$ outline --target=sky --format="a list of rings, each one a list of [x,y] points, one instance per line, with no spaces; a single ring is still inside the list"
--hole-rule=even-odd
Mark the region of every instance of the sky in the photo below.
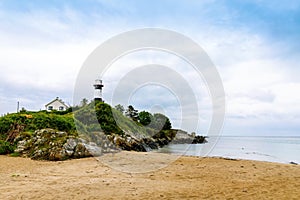
[[[71,105],[77,102],[73,102],[74,88],[78,74],[84,62],[93,50],[111,37],[130,30],[153,27],[175,31],[189,37],[203,48],[216,67],[223,82],[226,101],[226,114],[222,135],[257,135],[262,136],[271,135],[300,136],[300,33],[300,1],[293,0],[289,1],[246,0],[242,1],[208,0],[197,1],[159,0],[148,1],[142,0],[113,1],[95,0],[67,0],[63,1],[55,0],[44,1],[24,0],[0,0],[0,114],[16,112],[18,100],[26,110],[37,110],[44,109],[44,105],[58,96]],[[204,134],[209,126],[212,114],[210,95],[203,80],[199,79],[187,64],[173,55],[164,52],[142,51],[121,58],[115,62],[103,77],[104,85],[103,98],[108,100],[112,98],[118,82],[135,67],[148,64],[162,64],[173,67],[191,87],[195,96],[200,114],[196,132]],[[128,101],[140,110],[160,110],[169,116],[175,127],[180,127],[181,108],[188,105],[181,105],[170,90],[154,84],[136,89]],[[192,132],[193,114],[193,108],[188,109],[192,112],[183,117],[191,122],[185,129]]]

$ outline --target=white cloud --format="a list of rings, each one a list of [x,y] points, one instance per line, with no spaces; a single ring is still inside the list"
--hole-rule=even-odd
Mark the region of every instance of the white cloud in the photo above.
[[[72,103],[72,93],[77,74],[83,62],[92,50],[106,39],[123,31],[143,26],[139,20],[131,22],[115,13],[94,13],[86,14],[66,6],[61,10],[31,10],[27,13],[17,13],[0,10],[1,27],[0,38],[0,70],[0,92],[0,113],[13,112],[16,106],[16,101],[20,99],[28,109],[42,109],[45,102],[59,95],[65,95],[66,100]],[[299,68],[298,70],[299,56],[285,54],[290,49],[279,42],[270,41],[249,28],[228,28],[206,23],[192,27],[188,21],[187,26],[180,26],[166,18],[152,23],[181,32],[191,37],[203,47],[216,65],[223,80],[226,94],[228,122],[226,126],[227,130],[237,130],[241,126],[266,128],[284,121],[283,127],[297,124],[300,120],[300,97]],[[106,98],[110,97],[120,78],[136,66],[154,63],[173,67],[187,80],[196,95],[200,112],[200,130],[205,131],[209,125],[211,116],[211,104],[208,91],[204,84],[193,70],[187,70],[187,64],[176,57],[162,53],[153,52],[149,54],[140,54],[122,59],[111,68],[104,80],[106,85],[104,89],[104,94]],[[123,11],[123,14],[135,12],[134,8],[129,7]],[[117,10],[121,9],[118,4],[108,3],[110,7]],[[230,21],[230,14],[224,20]],[[198,20],[205,22],[205,18]]]
[[[4,23],[0,24],[1,31],[0,34],[0,67],[1,71],[0,76],[0,84],[4,91],[2,95],[0,113],[15,112],[15,105],[18,100],[28,109],[33,110],[43,109],[45,103],[58,96],[65,98],[67,102],[72,103],[72,94],[77,74],[82,64],[87,57],[94,49],[98,45],[105,39],[118,29],[111,28],[104,32],[105,28],[110,22],[109,20],[104,23],[97,20],[101,18],[100,14],[94,15],[94,21],[90,24],[86,24],[84,16],[76,10],[66,7],[62,10],[49,9],[47,10],[39,10],[31,9],[27,12],[18,12],[1,10],[0,14],[0,18]],[[26,101],[33,98],[35,102]]]

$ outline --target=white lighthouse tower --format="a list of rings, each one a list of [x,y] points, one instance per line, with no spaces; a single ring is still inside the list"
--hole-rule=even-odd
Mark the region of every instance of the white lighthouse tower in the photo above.
[[[93,85],[95,89],[94,94],[94,100],[97,101],[102,101],[100,102],[104,101],[102,99],[102,88],[105,86],[102,84],[102,80],[98,79],[96,79],[95,82],[95,84]]]

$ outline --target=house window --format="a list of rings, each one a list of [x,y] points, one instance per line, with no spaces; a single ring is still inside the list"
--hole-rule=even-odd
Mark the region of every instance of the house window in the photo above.
[[[59,108],[59,111],[63,111],[64,109],[63,105],[62,107],[61,105]]]
[[[53,106],[48,106],[48,110],[53,110]]]

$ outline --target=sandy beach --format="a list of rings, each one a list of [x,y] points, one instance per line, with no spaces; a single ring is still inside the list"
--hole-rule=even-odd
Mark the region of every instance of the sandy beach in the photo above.
[[[151,153],[122,152],[102,159],[88,158],[55,162],[41,161],[35,161],[27,158],[0,156],[0,199],[300,199],[300,165],[294,165],[242,160],[231,160],[219,158],[180,157],[175,159],[170,155]]]

